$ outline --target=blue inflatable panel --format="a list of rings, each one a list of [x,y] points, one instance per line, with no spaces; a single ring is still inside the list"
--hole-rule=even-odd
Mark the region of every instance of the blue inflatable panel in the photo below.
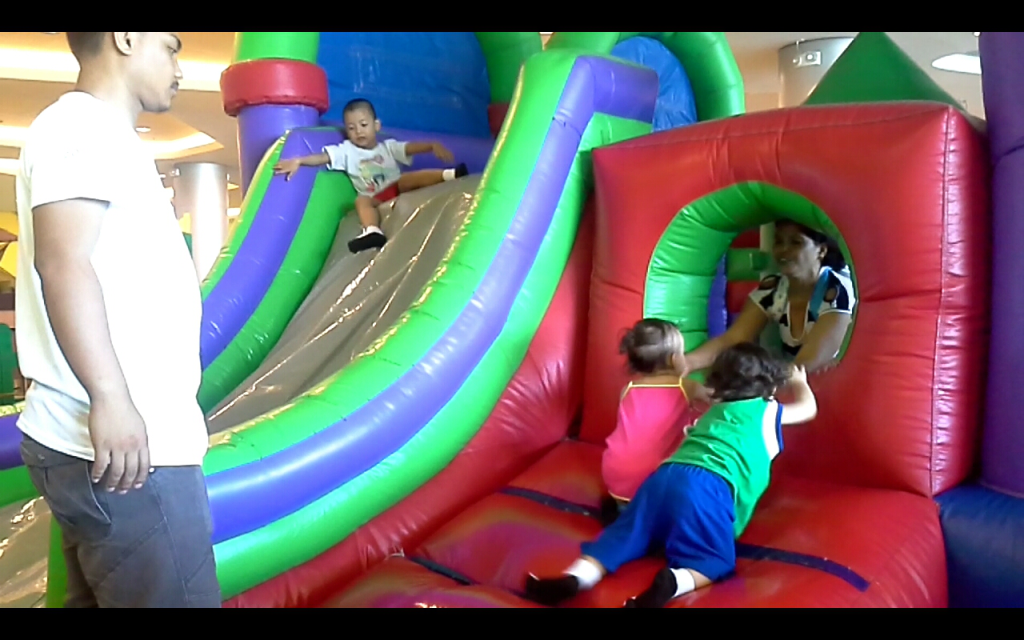
[[[946,548],[948,571],[950,608],[1024,608],[1024,500],[995,492],[980,486],[963,486],[937,496]]]
[[[486,61],[474,32],[321,32],[318,63],[326,72],[329,86],[330,110],[323,116],[325,120],[342,121],[343,106],[352,99],[362,98],[372,101],[384,129],[391,128],[492,139],[488,118],[490,90]]]
[[[707,319],[708,327],[708,339],[713,339],[725,333],[730,325],[727,304],[727,261],[724,257],[718,266],[709,295]]]
[[[626,61],[645,66],[655,71],[659,79],[659,94],[656,104],[653,125],[653,133],[692,125],[698,121],[696,105],[691,83],[682,63],[661,43],[648,37],[634,37],[621,42],[613,48],[611,55]],[[708,306],[708,338],[712,339],[724,333],[728,325],[728,312],[726,306],[726,261],[724,257],[711,287]]]
[[[681,62],[661,43],[653,39],[644,37],[635,37],[623,41],[613,48],[611,55],[626,61],[645,66],[655,71],[658,75],[660,88],[654,116],[653,133],[690,125],[697,123],[697,110],[690,80]]]

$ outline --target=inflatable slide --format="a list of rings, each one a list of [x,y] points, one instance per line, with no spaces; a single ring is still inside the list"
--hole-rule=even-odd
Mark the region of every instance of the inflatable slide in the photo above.
[[[590,149],[649,133],[659,104],[659,72],[608,54],[622,42],[627,59],[654,47],[663,59],[698,69],[688,107],[661,109],[662,117],[715,118],[742,111],[742,84],[722,33],[582,34],[581,47],[539,55],[539,33],[364,34],[239,33],[235,63],[223,76],[225,110],[238,118],[246,194],[239,225],[204,286],[201,405],[211,414],[212,447],[205,464],[213,512],[215,550],[225,598],[239,595],[326,552],[444,469],[492,415],[536,335],[570,257],[590,186]],[[338,249],[354,229],[344,217],[355,196],[347,177],[308,169],[287,182],[271,174],[275,162],[339,141],[340,104],[357,95],[374,100],[388,135],[413,140],[441,140],[477,175],[399,198],[385,213],[396,237],[378,257],[343,256]],[[15,416],[2,424],[6,504],[34,494],[18,458]],[[62,577],[57,537],[50,560],[49,605],[60,606]],[[389,65],[405,64],[401,96],[394,91],[399,79],[366,81]],[[331,347],[323,348],[323,335],[334,330]]]
[[[737,242],[750,249],[750,230],[787,216],[835,235],[852,267],[860,305],[837,367],[814,378],[821,413],[812,424],[787,431],[772,487],[737,547],[739,562],[734,577],[671,603],[677,607],[947,607],[950,603],[945,535],[935,497],[968,481],[976,458],[990,311],[990,204],[985,137],[966,114],[882,33],[862,33],[803,107],[701,122],[599,147],[592,152],[594,190],[562,281],[524,360],[485,426],[443,471],[334,548],[230,601],[229,606],[322,607],[532,607],[521,592],[527,574],[557,574],[577,556],[579,543],[599,534],[598,505],[604,491],[598,470],[605,437],[614,425],[615,398],[625,379],[615,348],[620,329],[646,314],[672,319],[694,347],[709,336],[708,307],[721,272],[721,259]],[[633,562],[567,607],[618,607],[645,588],[663,562],[656,555]],[[547,50],[526,64],[578,47],[585,35],[556,33]]]

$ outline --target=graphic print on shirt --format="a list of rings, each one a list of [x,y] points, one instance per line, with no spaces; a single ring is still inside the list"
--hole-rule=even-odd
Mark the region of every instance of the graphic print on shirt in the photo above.
[[[370,158],[362,159],[359,163],[359,168],[360,176],[364,182],[368,191],[372,194],[377,193],[385,187],[387,182],[387,177],[384,165],[385,159],[379,152]]]

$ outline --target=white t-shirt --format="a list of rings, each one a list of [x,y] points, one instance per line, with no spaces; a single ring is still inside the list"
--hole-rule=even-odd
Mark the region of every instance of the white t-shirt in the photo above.
[[[110,203],[91,262],[102,288],[113,347],[127,382],[130,395],[146,424],[152,466],[200,466],[210,444],[204,416],[196,398],[201,380],[200,343],[202,300],[197,274],[156,165],[130,122],[106,103],[84,92],[71,92],[43,111],[31,125],[22,153],[17,188],[19,227],[18,277],[16,281],[16,333],[20,367],[25,377],[32,380],[18,425],[23,432],[45,446],[75,457],[95,460],[88,428],[89,397],[67,362],[55,338],[46,312],[39,275],[34,266],[33,207],[82,197]]]
[[[389,140],[380,143],[373,149],[369,150],[358,147],[347,140],[340,144],[328,146],[323,149],[330,159],[328,170],[343,171],[349,175],[357,192],[361,195],[372,197],[399,181],[401,173],[398,163],[411,166],[412,162],[406,153],[407,143]]]

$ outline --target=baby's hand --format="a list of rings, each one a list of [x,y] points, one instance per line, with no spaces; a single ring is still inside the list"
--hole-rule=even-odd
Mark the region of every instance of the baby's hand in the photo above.
[[[791,372],[790,379],[790,384],[807,384],[807,375],[805,366],[793,365]]]
[[[299,169],[301,166],[299,159],[281,160],[274,168],[274,174],[277,175],[284,174],[286,181],[290,180]]]
[[[439,143],[435,143],[433,147],[433,151],[436,157],[446,162],[454,162],[454,155],[446,147]]]

